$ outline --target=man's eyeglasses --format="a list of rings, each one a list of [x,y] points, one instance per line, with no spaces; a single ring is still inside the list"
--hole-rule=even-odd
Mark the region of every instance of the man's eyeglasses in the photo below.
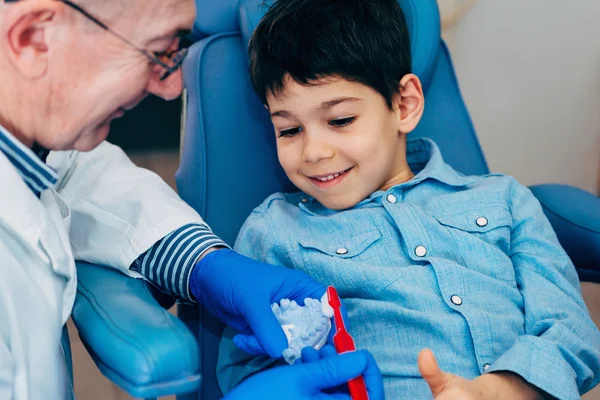
[[[81,14],[101,28],[126,44],[144,56],[152,63],[161,66],[164,70],[159,79],[163,81],[165,80],[180,68],[187,54],[189,49],[184,46],[184,38],[180,36],[179,41],[178,49],[161,54],[143,49],[137,46],[117,32],[111,29],[105,24],[78,5],[68,0],[58,0]],[[4,0],[7,2],[15,2],[19,0]]]

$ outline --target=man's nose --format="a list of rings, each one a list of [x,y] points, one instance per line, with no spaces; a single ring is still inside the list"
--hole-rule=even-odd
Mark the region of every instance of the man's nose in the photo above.
[[[314,163],[318,162],[324,159],[332,158],[335,152],[332,146],[320,137],[319,132],[309,132],[306,128],[304,136],[304,142],[303,157],[305,162]]]
[[[162,82],[157,74],[153,74],[148,83],[147,91],[167,101],[175,99],[180,96],[183,88],[182,72],[181,67]]]

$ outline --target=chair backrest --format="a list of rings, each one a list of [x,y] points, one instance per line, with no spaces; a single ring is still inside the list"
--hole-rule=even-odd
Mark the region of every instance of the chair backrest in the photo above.
[[[274,137],[269,116],[252,89],[248,73],[247,43],[250,35],[265,11],[264,0],[222,0],[196,0],[198,17],[195,26],[195,36],[200,40],[192,47],[184,64],[184,83],[187,90],[185,133],[183,140],[181,164],[176,177],[180,196],[199,212],[214,231],[228,243],[233,244],[241,225],[254,208],[273,192],[295,190],[278,164]],[[440,37],[440,20],[436,0],[399,0],[405,14],[409,28],[413,58],[413,72],[421,78],[425,90],[426,106],[423,120],[411,137],[423,136],[430,137],[438,143],[447,162],[464,174],[485,174],[488,169],[459,89],[447,49]],[[197,327],[202,354],[203,389],[201,399],[216,399],[219,395],[214,369],[222,325],[204,313],[193,315],[185,311],[189,324]]]

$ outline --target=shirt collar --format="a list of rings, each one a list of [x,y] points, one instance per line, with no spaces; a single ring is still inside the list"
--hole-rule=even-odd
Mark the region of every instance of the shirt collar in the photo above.
[[[476,180],[476,176],[467,176],[463,175],[444,162],[439,148],[433,140],[426,138],[415,138],[407,141],[407,161],[412,171],[416,174],[414,178],[409,181],[397,186],[409,187],[416,185],[421,182],[428,179],[433,179],[450,186],[465,186],[472,183]]]
[[[43,162],[41,158],[31,149],[27,147],[20,142],[3,127],[0,124],[0,151],[5,155],[15,168],[23,180],[32,191],[38,196],[45,190],[55,185],[58,179],[57,172]],[[48,153],[41,149],[38,153],[41,155]]]
[[[407,161],[412,171],[416,174],[411,180],[395,186],[389,190],[397,188],[408,188],[413,187],[428,179],[432,179],[444,184],[457,187],[466,186],[472,183],[476,180],[476,176],[466,176],[461,174],[445,163],[438,146],[433,140],[426,138],[407,139],[406,152]],[[319,203],[313,198],[305,194],[301,194],[302,201],[299,204],[300,208],[310,214],[327,215],[336,213],[336,211],[328,209]],[[381,191],[377,191],[372,194],[356,205],[355,208],[365,206],[383,196],[387,192]]]

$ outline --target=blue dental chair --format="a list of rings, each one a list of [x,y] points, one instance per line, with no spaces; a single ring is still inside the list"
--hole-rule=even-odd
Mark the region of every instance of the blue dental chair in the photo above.
[[[78,281],[77,294],[72,316],[82,342],[97,366],[106,377],[136,398],[154,399],[166,395],[194,392],[200,387],[199,359],[200,355],[198,343],[191,330],[179,319],[166,310],[175,302],[141,279],[132,279],[115,270],[78,261],[77,265]],[[63,347],[73,380],[70,349],[68,336],[66,328],[63,335]]]
[[[215,232],[228,243],[233,244],[239,229],[250,212],[269,195],[277,191],[294,191],[278,164],[272,129],[268,114],[252,90],[248,74],[247,43],[252,32],[266,10],[259,0],[214,0],[196,0],[198,15],[195,27],[199,40],[192,48],[184,65],[184,82],[187,89],[185,127],[180,168],[176,177],[180,195],[205,218]],[[426,110],[422,121],[411,137],[426,136],[434,139],[439,145],[446,161],[464,174],[488,174],[488,168],[458,86],[448,50],[440,35],[439,11],[435,0],[399,0],[405,13],[410,30],[413,58],[413,70],[423,81],[426,100]],[[582,190],[562,185],[541,185],[532,188],[554,227],[562,244],[574,262],[582,280],[600,282],[600,199]],[[215,377],[215,369],[218,345],[223,325],[198,307],[180,307],[180,316],[193,331],[200,345],[200,369],[203,383],[199,392],[184,398],[191,399],[213,400],[221,396]]]

